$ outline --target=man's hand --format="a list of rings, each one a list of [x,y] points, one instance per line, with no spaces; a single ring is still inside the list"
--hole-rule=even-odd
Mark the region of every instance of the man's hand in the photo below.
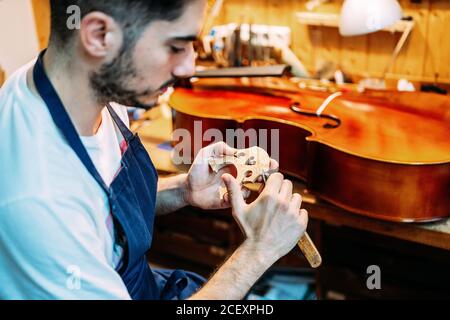
[[[308,219],[308,214],[306,210],[300,209],[302,201],[301,197],[298,193],[293,194],[293,184],[288,180],[284,180],[283,174],[275,173],[269,177],[264,189],[258,198],[251,204],[247,205],[242,196],[238,182],[230,174],[224,174],[223,179],[228,190],[233,210],[233,215],[247,238],[245,243],[260,252],[264,252],[276,258],[280,258],[288,253],[293,249],[306,230]]]
[[[209,299],[234,300],[244,298],[248,291],[270,266],[287,253],[295,246],[305,231],[308,221],[308,216],[306,210],[300,210],[301,204],[301,195],[292,193],[293,186],[291,182],[284,179],[281,174],[277,173],[270,176],[264,189],[257,200],[248,205],[244,200],[239,183],[230,174],[224,174],[222,177],[227,187],[233,210],[233,214],[247,238],[244,242],[219,269],[203,288],[189,299]]]
[[[225,173],[234,171],[230,167],[222,169],[219,173],[214,173],[210,167],[209,162],[211,157],[232,156],[236,154],[238,150],[230,147],[225,142],[220,142],[211,145],[201,150],[198,154],[192,165],[187,177],[187,184],[185,197],[187,203],[193,206],[209,210],[229,208],[231,205],[228,194],[221,200],[219,190],[222,183],[221,176]],[[245,188],[238,187],[241,197],[245,199],[249,197],[250,191]],[[274,169],[278,168],[278,163],[272,159],[270,167]]]

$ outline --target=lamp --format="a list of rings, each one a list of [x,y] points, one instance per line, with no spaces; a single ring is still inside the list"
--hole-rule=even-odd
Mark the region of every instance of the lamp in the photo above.
[[[361,35],[375,32],[392,25],[399,21],[402,17],[402,10],[397,0],[345,0],[342,8],[339,26],[339,31],[342,36],[350,36]]]

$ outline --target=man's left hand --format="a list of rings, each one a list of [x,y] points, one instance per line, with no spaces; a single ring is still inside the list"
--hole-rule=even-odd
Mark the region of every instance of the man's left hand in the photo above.
[[[225,142],[220,142],[211,145],[201,150],[195,159],[187,176],[186,191],[185,198],[187,203],[192,206],[207,210],[223,209],[231,207],[228,195],[227,193],[222,200],[220,197],[220,188],[222,185],[222,175],[226,173],[230,173],[234,176],[232,167],[225,167],[216,173],[210,168],[209,161],[212,157],[228,156],[232,156],[236,154],[238,150],[230,147]],[[250,191],[243,186],[242,191],[245,200],[250,196]],[[270,168],[274,169],[278,168],[278,164],[275,160],[271,160]]]

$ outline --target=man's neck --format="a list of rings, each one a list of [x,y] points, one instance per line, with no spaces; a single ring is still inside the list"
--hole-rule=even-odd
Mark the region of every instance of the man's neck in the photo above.
[[[59,62],[51,49],[48,49],[44,56],[44,64],[46,73],[59,96],[67,112],[77,131],[80,136],[91,136],[96,133],[101,124],[101,112],[104,106],[98,104],[95,99],[89,87],[89,72],[86,67],[82,65],[77,61],[71,61],[68,63],[63,63]],[[28,71],[27,78],[28,86],[35,95],[39,95],[34,84],[32,68]]]

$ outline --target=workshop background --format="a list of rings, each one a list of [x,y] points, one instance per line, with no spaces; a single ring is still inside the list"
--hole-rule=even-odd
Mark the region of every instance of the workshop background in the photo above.
[[[302,23],[299,13],[308,12],[306,5],[309,1],[303,0],[249,0],[243,1],[225,0],[221,11],[215,20],[215,25],[230,23],[249,23],[288,26],[292,31],[292,49],[310,72],[316,71],[318,66],[326,62],[332,62],[351,75],[359,77],[378,77],[382,75],[396,44],[401,36],[401,32],[381,32],[349,38],[340,36],[337,27],[316,26],[321,22]],[[405,16],[413,17],[415,25],[413,32],[398,57],[394,65],[387,75],[387,79],[397,80],[405,77],[410,81],[432,82],[450,84],[450,66],[448,62],[450,54],[450,39],[447,28],[450,20],[450,0],[399,0]],[[9,63],[5,57],[7,51],[12,56],[22,53],[24,57],[18,56],[17,60],[23,62],[37,52],[33,28],[33,14],[36,24],[37,38],[40,48],[45,48],[48,40],[49,28],[49,0],[22,0],[16,1],[4,0],[0,2],[2,23],[10,22],[24,32],[25,39],[15,39],[19,44],[16,49],[6,51],[4,45],[0,63],[9,71],[18,66],[16,61]],[[339,14],[343,1],[323,1],[311,12],[323,14]],[[3,28],[0,34],[2,43],[9,43],[14,36]],[[19,17],[8,14],[12,10],[18,13]]]

